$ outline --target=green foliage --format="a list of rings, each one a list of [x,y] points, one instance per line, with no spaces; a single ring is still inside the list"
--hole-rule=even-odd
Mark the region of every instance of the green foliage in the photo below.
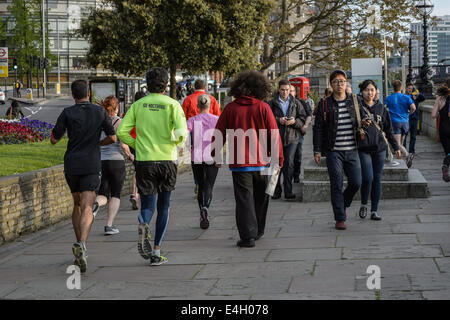
[[[314,105],[318,105],[316,104],[318,103],[320,99],[318,91],[314,89],[312,89],[311,91],[310,89],[309,95],[314,102]]]
[[[399,46],[404,46],[396,40],[401,32],[407,32],[411,18],[417,15],[417,11],[412,0],[318,0],[314,1],[304,0],[280,0],[278,8],[272,13],[272,17],[265,26],[266,31],[260,39],[263,44],[263,50],[261,71],[266,72],[271,65],[281,62],[288,54],[303,52],[304,59],[296,64],[291,65],[286,74],[290,73],[302,65],[311,65],[321,68],[333,69],[337,67],[349,70],[351,58],[382,56],[383,46],[381,34],[388,34],[389,41]],[[375,29],[370,23],[374,14],[373,7],[379,7],[380,15],[374,20],[380,23]],[[275,81],[286,75],[282,73]]]
[[[149,1],[135,0],[124,2],[116,0],[108,0],[103,3],[109,6],[92,9],[91,13],[81,24],[79,34],[89,40],[90,46],[87,56],[88,63],[92,68],[100,64],[105,68],[127,75],[143,75],[151,66],[162,66],[171,70],[171,96],[175,97],[175,84],[174,76],[177,68],[181,68],[193,74],[209,71],[222,71],[228,74],[257,66],[256,53],[253,43],[262,31],[273,3],[273,0],[257,0],[253,1],[235,0],[230,1],[222,0],[153,0]]]
[[[6,145],[0,145],[0,177],[26,172],[33,170],[41,169],[63,164],[64,160],[64,155],[67,145],[68,139],[64,138],[55,145],[51,145],[48,139],[42,142]]]

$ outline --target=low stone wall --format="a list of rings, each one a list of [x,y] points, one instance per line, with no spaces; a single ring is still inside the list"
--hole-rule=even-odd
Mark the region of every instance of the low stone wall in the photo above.
[[[433,119],[431,116],[432,109],[434,104],[434,101],[430,100],[426,100],[426,101],[419,105],[419,106],[421,113],[421,120],[420,127],[421,133],[435,140],[437,139],[436,128],[436,119]]]
[[[53,167],[1,178],[0,179],[0,245],[4,243],[18,238],[23,234],[33,232],[56,223],[62,220],[70,218],[73,210],[73,202],[69,187],[67,185],[64,175],[63,165]],[[134,171],[134,167],[130,161],[126,160],[126,178],[122,192],[122,196],[130,195],[132,188],[132,175]],[[180,164],[178,168],[179,173],[189,169],[190,165],[185,164],[190,162],[190,155],[187,151],[184,155],[180,153]]]

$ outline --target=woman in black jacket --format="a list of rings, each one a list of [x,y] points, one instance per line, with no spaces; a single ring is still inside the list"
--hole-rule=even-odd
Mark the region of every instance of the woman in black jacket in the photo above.
[[[381,180],[385,159],[387,145],[383,138],[376,151],[369,152],[359,150],[359,154],[362,174],[361,197],[361,207],[359,211],[360,218],[365,218],[367,215],[369,192],[371,195],[371,220],[381,220],[381,216],[377,213],[378,207],[378,203],[381,196]],[[374,81],[370,80],[366,80],[359,85],[363,100],[362,106],[371,116],[371,120],[378,124],[385,134],[388,141],[395,151],[397,158],[401,157],[401,152],[398,144],[393,135],[389,111],[378,101],[374,101],[377,91],[377,87]]]

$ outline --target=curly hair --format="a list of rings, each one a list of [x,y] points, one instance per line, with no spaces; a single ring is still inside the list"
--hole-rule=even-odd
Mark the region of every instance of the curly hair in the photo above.
[[[109,115],[111,116],[117,113],[116,112],[116,111],[119,105],[118,99],[113,95],[111,95],[107,97],[100,102],[100,105],[104,107]]]
[[[260,100],[264,100],[271,96],[272,92],[272,86],[268,79],[261,73],[257,71],[252,70],[248,70],[239,73],[231,83],[230,88],[228,95],[236,98],[240,96],[252,96]]]

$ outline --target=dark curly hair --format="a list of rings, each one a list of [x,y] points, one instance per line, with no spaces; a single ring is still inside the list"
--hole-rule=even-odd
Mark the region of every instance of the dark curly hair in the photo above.
[[[153,67],[147,72],[146,77],[148,89],[150,93],[162,93],[166,88],[169,80],[169,76],[167,70],[163,68],[159,67]]]
[[[252,96],[260,100],[264,100],[271,96],[272,92],[272,86],[268,79],[261,73],[257,71],[252,70],[249,70],[238,73],[230,85],[230,89],[227,95],[236,98],[240,96]]]

